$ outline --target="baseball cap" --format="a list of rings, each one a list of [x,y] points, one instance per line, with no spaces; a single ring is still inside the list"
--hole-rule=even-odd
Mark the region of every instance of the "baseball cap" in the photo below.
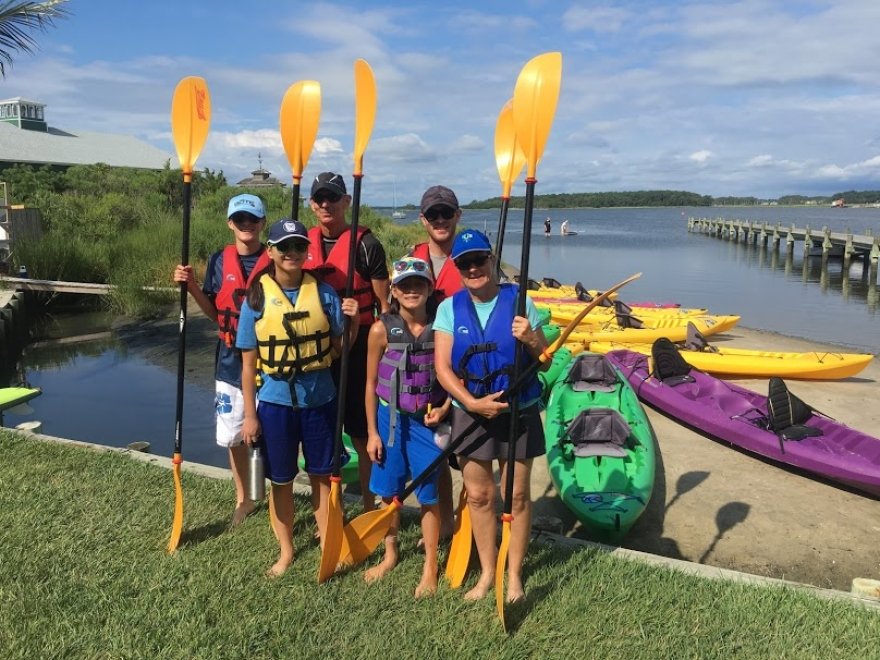
[[[436,185],[427,189],[423,195],[421,200],[420,209],[422,213],[437,205],[444,205],[454,209],[459,209],[459,203],[455,194],[452,190],[444,186]]]
[[[236,213],[241,212],[246,212],[258,218],[265,218],[265,213],[262,200],[257,196],[250,194],[241,194],[231,198],[228,204],[227,217],[230,218]]]
[[[267,244],[271,246],[280,243],[289,238],[297,238],[310,243],[306,227],[300,222],[288,218],[284,218],[273,223],[269,230],[268,235]]]
[[[344,179],[341,175],[331,172],[322,172],[314,180],[311,187],[311,198],[320,190],[325,190],[338,195],[346,195],[347,191]]]
[[[471,229],[466,229],[458,234],[454,240],[450,256],[454,260],[463,255],[472,252],[492,252],[492,247],[487,236],[482,231]]]
[[[409,277],[420,277],[425,279],[433,285],[433,278],[430,267],[426,261],[413,257],[403,257],[393,263],[392,270],[392,278],[391,283],[394,285]]]

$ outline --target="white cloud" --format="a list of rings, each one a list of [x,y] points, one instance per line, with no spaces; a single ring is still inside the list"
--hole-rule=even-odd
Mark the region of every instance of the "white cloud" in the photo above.
[[[712,151],[706,150],[699,150],[689,155],[690,160],[694,161],[698,163],[703,164],[707,162],[713,155]]]

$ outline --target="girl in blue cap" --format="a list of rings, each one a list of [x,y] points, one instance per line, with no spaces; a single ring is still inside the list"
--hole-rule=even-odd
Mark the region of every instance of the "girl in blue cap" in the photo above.
[[[352,318],[351,337],[357,334],[358,303],[350,297],[341,301],[333,289],[303,270],[310,242],[306,228],[298,221],[283,219],[271,225],[267,242],[271,263],[256,278],[247,291],[247,298],[241,308],[236,345],[242,352],[242,385],[244,404],[243,439],[249,446],[258,441],[264,456],[266,475],[270,479],[273,527],[280,549],[278,560],[266,571],[269,578],[283,575],[293,559],[293,508],[292,485],[297,472],[298,452],[302,450],[312,489],[312,503],[323,547],[332,469],[336,413],[336,391],[330,371],[331,362],[342,350],[343,314]],[[258,376],[261,384],[257,393]]]
[[[456,236],[451,254],[465,287],[440,304],[435,321],[435,366],[440,383],[454,399],[451,411],[451,441],[456,441],[477,420],[480,426],[464,438],[456,453],[461,466],[481,569],[479,581],[464,597],[470,601],[485,597],[494,583],[497,552],[495,507],[496,485],[492,461],[498,459],[503,484],[508,469],[514,469],[513,518],[508,559],[508,602],[514,602],[524,597],[522,567],[528,544],[531,521],[530,474],[533,457],[545,454],[543,430],[539,414],[540,384],[536,377],[520,391],[520,418],[517,422],[515,466],[507,466],[508,444],[511,421],[507,403],[498,400],[510,385],[516,351],[525,351],[521,363],[525,366],[539,357],[547,345],[536,309],[530,299],[526,299],[526,317],[516,316],[517,284],[499,284],[489,239],[482,232],[468,229]]]
[[[387,505],[404,489],[407,481],[424,470],[440,453],[441,449],[436,443],[433,429],[448,413],[450,401],[437,381],[433,367],[434,359],[433,329],[427,311],[427,304],[433,289],[433,279],[428,262],[412,257],[406,257],[393,263],[391,290],[393,300],[390,311],[382,315],[371,327],[368,340],[367,372],[365,401],[368,431],[367,451],[372,462],[370,490],[380,496]],[[415,590],[415,598],[433,594],[437,588],[439,532],[440,526],[436,472],[433,477],[414,491],[422,510],[421,519],[425,558],[422,577]],[[385,538],[383,561],[365,572],[366,582],[372,582],[382,578],[396,566],[398,559],[397,533],[400,517],[396,514]]]

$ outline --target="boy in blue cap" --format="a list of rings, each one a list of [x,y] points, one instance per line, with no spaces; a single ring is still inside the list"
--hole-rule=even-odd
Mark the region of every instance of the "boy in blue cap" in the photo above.
[[[242,357],[240,351],[235,348],[235,338],[243,295],[254,275],[269,264],[269,257],[259,238],[265,222],[264,204],[259,197],[249,194],[241,194],[230,198],[227,211],[227,225],[233,235],[233,242],[212,255],[208,262],[204,283],[201,288],[196,283],[191,266],[178,265],[173,275],[174,282],[187,284],[187,289],[204,314],[218,323],[218,341],[215,360],[216,443],[227,449],[236,492],[236,504],[231,523],[235,528],[256,506],[247,496],[247,447],[242,443],[241,430],[244,414],[244,407],[241,388]]]

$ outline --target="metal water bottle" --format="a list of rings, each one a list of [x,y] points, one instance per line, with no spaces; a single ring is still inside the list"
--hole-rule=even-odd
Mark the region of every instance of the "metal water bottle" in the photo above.
[[[265,482],[264,461],[261,449],[260,447],[252,444],[249,449],[248,476],[248,480],[249,498],[253,501],[260,501],[264,499],[265,495]]]

